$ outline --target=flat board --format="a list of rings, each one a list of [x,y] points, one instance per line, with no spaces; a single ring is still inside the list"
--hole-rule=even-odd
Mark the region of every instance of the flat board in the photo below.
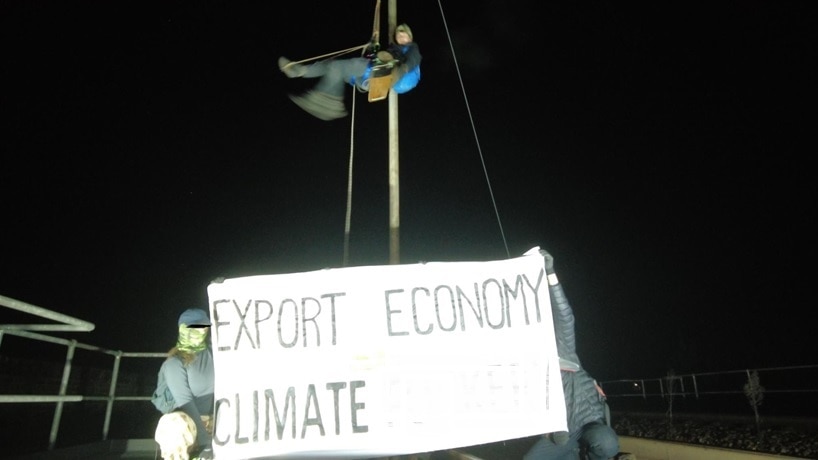
[[[370,78],[370,85],[368,95],[368,101],[371,102],[379,101],[387,98],[388,94],[393,82],[392,74],[391,73],[384,76]]]

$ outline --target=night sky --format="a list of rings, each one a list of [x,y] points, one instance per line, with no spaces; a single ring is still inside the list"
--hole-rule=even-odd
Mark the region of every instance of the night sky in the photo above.
[[[671,368],[678,373],[813,364],[816,209],[815,150],[815,1],[616,2],[572,2],[554,5],[531,0],[455,2],[398,1],[398,21],[410,23],[423,55],[422,80],[417,89],[399,97],[401,262],[504,259],[540,245],[550,251],[575,312],[580,355],[586,368],[600,380],[662,376]],[[213,278],[308,271],[342,265],[350,145],[355,146],[349,265],[389,264],[388,104],[355,94],[355,117],[329,122],[314,119],[286,98],[311,86],[315,81],[286,79],[275,64],[280,55],[302,60],[364,44],[371,36],[375,2],[181,1],[98,2],[0,1],[2,96],[0,294],[95,323],[95,332],[56,334],[125,351],[162,351],[172,346],[177,315],[188,306],[207,306],[206,287]],[[1,309],[0,323],[18,320],[13,310]],[[352,87],[345,102],[352,112]]]

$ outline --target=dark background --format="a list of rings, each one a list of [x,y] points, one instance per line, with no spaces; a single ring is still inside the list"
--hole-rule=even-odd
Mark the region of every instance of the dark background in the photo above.
[[[540,245],[550,251],[575,311],[580,354],[587,369],[600,380],[740,368],[815,364],[813,336],[816,184],[814,177],[815,2],[799,1],[636,2],[572,2],[568,4],[483,0],[466,3],[398,1],[398,20],[410,23],[423,56],[421,85],[400,98],[400,262],[503,259]],[[350,144],[355,148],[349,265],[389,264],[387,102],[368,103],[364,94],[355,94],[354,117],[325,123],[302,112],[286,98],[314,82],[286,79],[276,67],[276,58],[307,59],[366,43],[371,35],[375,2],[264,2],[163,0],[134,2],[0,1],[2,124],[0,294],[97,324],[92,333],[60,333],[87,343],[131,351],[163,351],[174,344],[176,318],[185,307],[207,305],[206,287],[213,278],[306,271],[342,265]],[[3,308],[0,322],[20,322],[15,312]],[[352,113],[352,88],[345,102]]]

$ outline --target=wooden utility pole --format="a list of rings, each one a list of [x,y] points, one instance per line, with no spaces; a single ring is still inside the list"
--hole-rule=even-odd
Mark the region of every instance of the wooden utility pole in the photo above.
[[[389,127],[389,178],[389,196],[390,200],[389,211],[390,253],[389,264],[400,264],[400,218],[399,195],[399,139],[398,116],[398,95],[390,89],[388,97]],[[388,43],[392,42],[397,24],[396,0],[388,0]]]

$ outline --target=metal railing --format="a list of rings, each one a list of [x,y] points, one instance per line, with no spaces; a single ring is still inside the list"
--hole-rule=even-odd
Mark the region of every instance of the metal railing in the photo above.
[[[106,403],[101,435],[104,442],[108,439],[112,415],[115,403],[125,401],[149,401],[152,396],[127,396],[117,395],[117,387],[123,358],[145,358],[152,359],[165,358],[168,353],[158,352],[126,352],[98,347],[73,340],[43,334],[33,331],[49,331],[88,332],[94,330],[95,324],[4,296],[0,296],[0,305],[27,314],[54,321],[52,324],[0,324],[0,351],[2,351],[3,339],[8,335],[26,339],[66,347],[66,352],[57,394],[0,394],[0,403],[54,403],[55,407],[52,419],[48,442],[48,450],[54,450],[57,441],[65,403],[75,403],[87,401],[101,401]],[[107,394],[103,395],[91,395],[69,394],[68,390],[77,350],[85,350],[112,358]]]
[[[613,411],[629,411],[665,412],[671,415],[675,412],[747,415],[753,416],[758,412],[775,417],[807,417],[818,418],[818,412],[807,409],[818,407],[818,364],[805,365],[742,369],[725,371],[678,374],[671,372],[664,376],[652,378],[624,379],[599,382],[607,397]]]

